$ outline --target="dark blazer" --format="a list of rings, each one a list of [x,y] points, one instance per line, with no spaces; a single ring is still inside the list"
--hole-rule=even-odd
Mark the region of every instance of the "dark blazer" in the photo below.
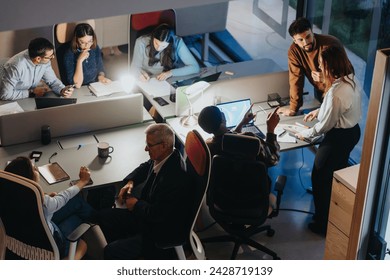
[[[181,235],[183,230],[181,225],[188,215],[191,196],[191,189],[189,180],[185,170],[185,164],[179,152],[175,149],[173,153],[164,164],[154,180],[149,180],[153,170],[153,161],[150,160],[142,164],[127,176],[123,181],[127,183],[129,180],[133,180],[135,186],[145,182],[141,195],[135,206],[133,211],[144,233],[154,241],[160,243],[172,242],[176,236]]]

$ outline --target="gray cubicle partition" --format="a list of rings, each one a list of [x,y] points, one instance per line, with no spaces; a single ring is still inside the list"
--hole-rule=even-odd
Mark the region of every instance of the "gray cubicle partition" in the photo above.
[[[288,71],[283,71],[273,73],[256,75],[227,80],[218,81],[213,83],[212,84],[207,91],[217,98],[221,102],[225,102],[245,98],[250,98],[253,103],[267,101],[268,94],[277,93],[283,98],[289,97],[289,88]]]
[[[143,95],[138,93],[127,96],[86,103],[75,104],[49,108],[38,110],[6,115],[0,117],[0,129],[1,145],[5,146],[39,140],[41,136],[41,129],[42,125],[49,125],[51,128],[51,137],[57,137],[98,130],[128,125],[143,122]]]

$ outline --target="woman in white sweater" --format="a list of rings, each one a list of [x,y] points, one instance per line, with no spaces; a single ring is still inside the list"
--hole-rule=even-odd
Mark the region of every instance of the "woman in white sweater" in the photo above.
[[[361,99],[362,89],[355,77],[354,73],[354,69],[347,56],[344,50],[339,47],[331,46],[323,49],[320,54],[319,59],[320,68],[323,73],[325,87],[323,103],[320,108],[311,112],[304,117],[304,121],[309,121],[317,118],[318,122],[311,128],[303,131],[295,136],[299,138],[311,137],[324,134],[324,138],[317,151],[314,162],[312,173],[312,186],[315,209],[315,213],[313,217],[313,222],[308,225],[310,230],[316,233],[326,235],[328,216],[332,185],[333,171],[347,167],[350,153],[358,142],[360,138],[360,128],[358,123],[361,117]]]

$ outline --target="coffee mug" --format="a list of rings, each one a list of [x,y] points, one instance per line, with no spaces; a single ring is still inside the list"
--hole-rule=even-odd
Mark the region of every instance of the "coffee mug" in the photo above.
[[[100,142],[97,144],[98,152],[98,156],[101,158],[107,158],[114,150],[115,149],[106,142]]]

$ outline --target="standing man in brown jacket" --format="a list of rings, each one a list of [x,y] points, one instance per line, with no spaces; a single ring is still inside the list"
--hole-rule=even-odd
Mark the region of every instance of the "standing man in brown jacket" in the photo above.
[[[288,60],[290,93],[290,106],[280,108],[278,112],[287,116],[292,116],[296,115],[299,109],[303,104],[303,92],[305,79],[305,75],[314,87],[314,92],[315,98],[321,102],[325,86],[323,83],[323,77],[320,69],[319,68],[318,57],[323,47],[332,46],[336,46],[340,47],[345,51],[343,46],[337,38],[329,35],[315,34],[312,30],[311,23],[305,18],[298,18],[289,26],[289,34],[294,39],[288,51]]]

